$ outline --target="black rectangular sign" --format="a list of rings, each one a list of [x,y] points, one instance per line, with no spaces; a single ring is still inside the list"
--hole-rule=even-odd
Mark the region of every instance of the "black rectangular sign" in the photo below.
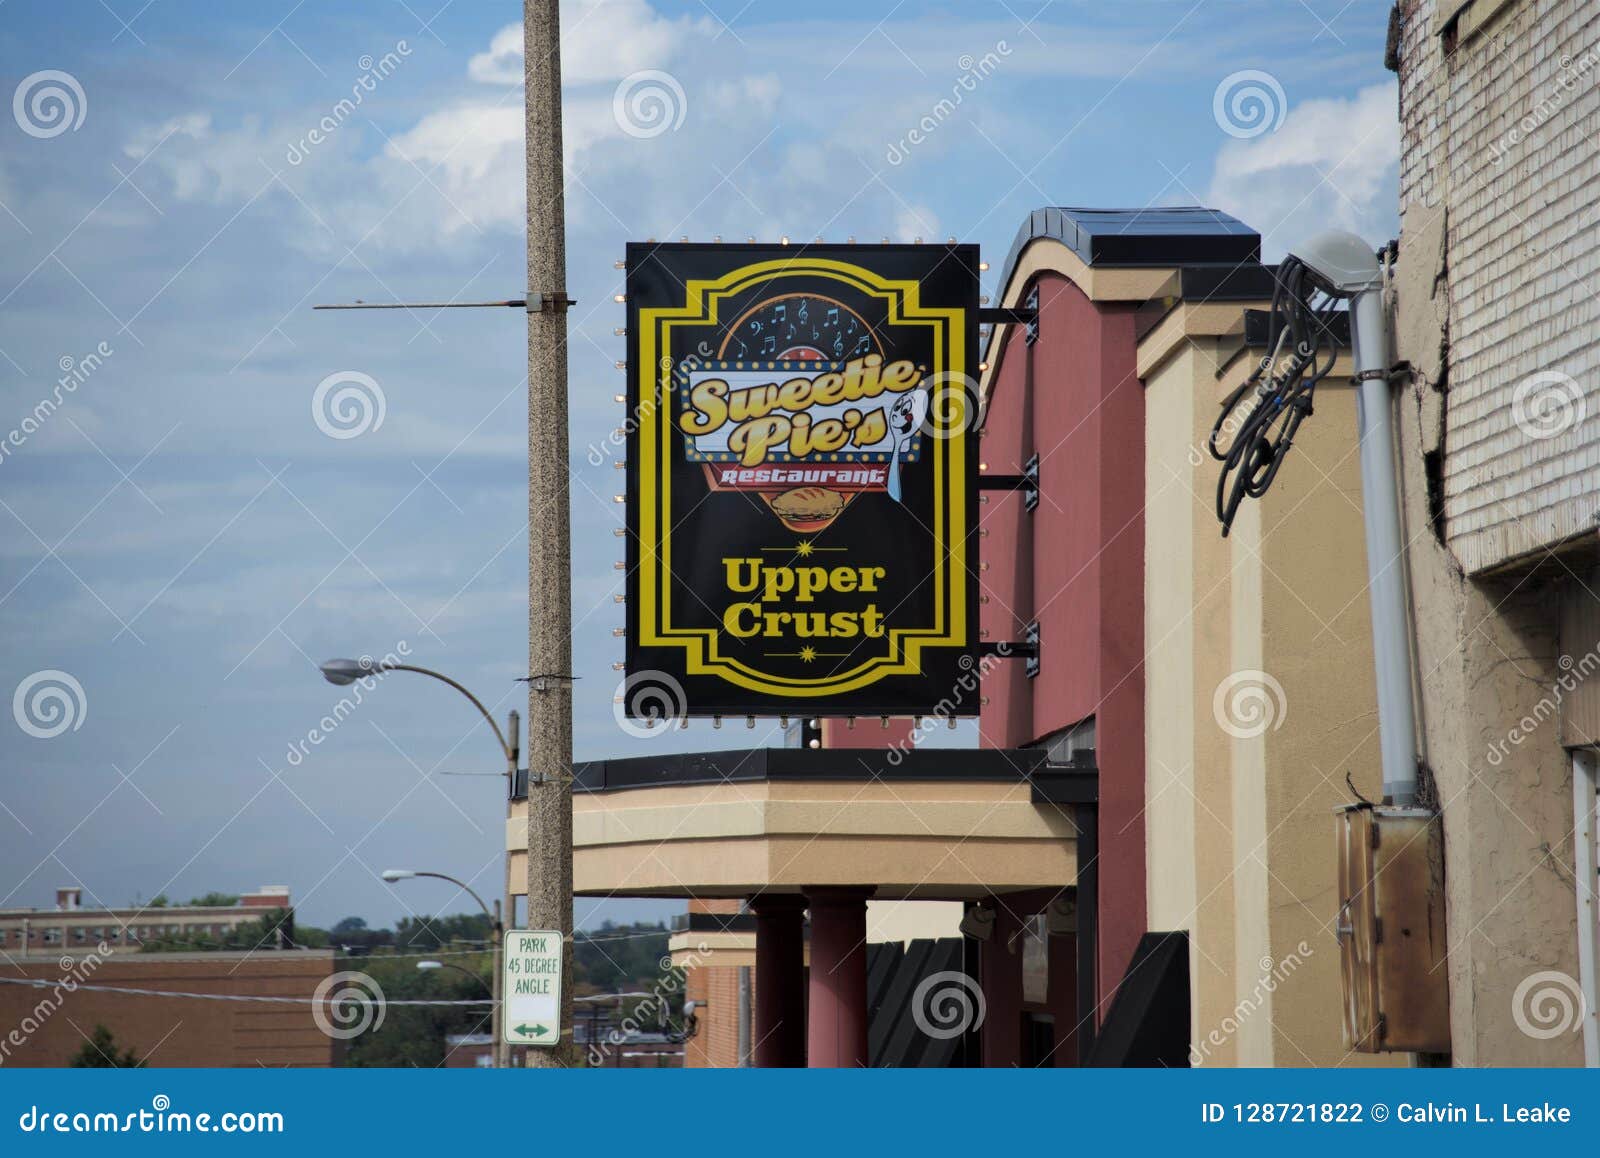
[[[623,711],[633,718],[687,715],[891,715],[976,714],[976,696],[949,704],[953,687],[973,668],[977,650],[976,513],[978,255],[975,245],[796,246],[632,244],[627,250],[628,354],[628,629]]]

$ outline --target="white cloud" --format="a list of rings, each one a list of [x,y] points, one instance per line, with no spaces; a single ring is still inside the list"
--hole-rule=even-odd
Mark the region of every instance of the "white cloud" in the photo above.
[[[895,215],[896,241],[909,242],[919,238],[931,242],[942,240],[939,236],[939,220],[936,214],[926,206],[916,205],[908,205],[901,208]]]
[[[567,86],[617,80],[639,70],[663,68],[692,36],[710,37],[716,29],[710,20],[671,20],[658,14],[646,0],[565,0],[561,6],[561,50],[563,82]],[[494,35],[488,51],[474,55],[468,64],[471,78],[485,83],[522,85],[523,77],[523,31],[520,23],[505,27]]]
[[[562,0],[563,119],[569,232],[573,235],[828,235],[844,232],[937,237],[943,228],[924,191],[935,169],[963,148],[987,149],[971,131],[981,118],[985,139],[1011,140],[1004,83],[1029,75],[1098,75],[1138,48],[1111,36],[1087,43],[1050,34],[1065,53],[1043,58],[1011,22],[986,20],[905,21],[890,27],[808,21],[744,26],[733,36],[710,17],[666,17],[648,0]],[[261,214],[276,211],[288,244],[322,258],[337,257],[347,245],[399,255],[483,249],[523,230],[524,188],[521,26],[505,25],[469,60],[459,81],[431,94],[397,125],[386,122],[381,102],[316,146],[294,149],[321,110],[283,110],[221,128],[203,116],[187,117],[147,165],[167,175],[179,198],[236,204],[262,193]],[[886,168],[885,149],[954,88],[958,77],[984,75],[964,89],[961,115],[905,167]],[[625,126],[617,109],[618,79],[651,73],[669,102],[665,124]],[[128,147],[149,149],[171,123],[142,134]],[[292,195],[269,186],[269,164]]]
[[[1251,140],[1230,140],[1217,153],[1207,204],[1233,214],[1262,233],[1269,260],[1303,237],[1333,226],[1355,231],[1376,244],[1395,230],[1399,152],[1399,131],[1394,82],[1364,88],[1352,98],[1308,100],[1293,108],[1277,131]]]
[[[523,79],[523,30],[521,24],[512,24],[501,29],[493,37],[488,51],[473,55],[469,61],[468,70],[470,78],[484,83],[501,84],[521,84]]]
[[[144,157],[155,147],[174,135],[181,134],[197,140],[202,140],[209,136],[211,121],[209,114],[193,113],[172,118],[158,126],[150,127],[138,132],[124,147],[124,154],[135,159]]]

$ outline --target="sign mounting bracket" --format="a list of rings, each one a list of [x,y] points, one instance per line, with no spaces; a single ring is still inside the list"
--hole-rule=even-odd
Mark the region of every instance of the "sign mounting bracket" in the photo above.
[[[1025,509],[1030,512],[1036,509],[1040,498],[1039,475],[1039,457],[1036,452],[1026,462],[1021,474],[980,474],[976,483],[980,491],[1019,491],[1023,493]]]
[[[1021,658],[1025,660],[1025,675],[1031,679],[1037,677],[1040,671],[1040,623],[1036,620],[1029,623],[1024,630],[1024,639],[1020,641],[996,642],[984,642],[979,645],[979,655],[988,658]]]

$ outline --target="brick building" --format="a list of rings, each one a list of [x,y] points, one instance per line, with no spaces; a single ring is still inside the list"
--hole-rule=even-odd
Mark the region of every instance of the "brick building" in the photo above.
[[[1394,286],[1397,357],[1403,370],[1397,414],[1420,693],[1420,753],[1444,812],[1452,1052],[1458,1065],[1600,1064],[1597,973],[1595,748],[1600,739],[1600,588],[1600,313],[1593,282],[1600,265],[1600,235],[1594,228],[1600,173],[1600,6],[1578,0],[1406,0],[1400,6],[1392,61],[1400,76],[1401,236]],[[1540,999],[1587,1011],[1550,1033],[1535,1018]]]
[[[111,1031],[119,1052],[129,1050],[152,1067],[323,1067],[340,1064],[342,1043],[320,1030],[308,1000],[337,968],[332,951],[305,950],[253,953],[140,953],[106,945],[83,953],[22,960],[12,956],[0,987],[0,1059],[6,1066],[65,1066],[101,1024]],[[277,997],[297,999],[291,1002],[259,1002],[158,995],[164,993],[208,994],[223,997]],[[44,983],[38,987],[12,983],[24,979]]]
[[[83,908],[80,887],[57,888],[57,903],[54,909],[17,908],[0,910],[0,951],[20,960],[35,954],[53,959],[65,953],[89,953],[102,943],[118,948],[136,949],[144,943],[169,939],[221,937],[244,924],[260,920],[268,910],[291,910],[290,890],[285,886],[264,886],[254,892],[241,895],[234,904],[214,906],[132,906],[114,909]],[[280,948],[276,942],[262,948]]]

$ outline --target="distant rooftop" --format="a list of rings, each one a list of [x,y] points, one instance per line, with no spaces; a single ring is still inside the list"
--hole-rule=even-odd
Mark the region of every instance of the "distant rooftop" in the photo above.
[[[1103,209],[1064,207],[1046,207],[1032,210],[1015,237],[1001,273],[1000,286],[1006,286],[1022,253],[1032,241],[1050,238],[1062,242],[1087,264],[1098,267],[1183,266],[1195,264],[1257,262],[1260,257],[1260,236],[1254,229],[1223,211],[1198,206]]]
[[[112,908],[87,908],[83,906],[83,888],[76,886],[65,886],[56,889],[56,904],[53,910],[24,907],[0,909],[0,916],[12,917],[34,915],[44,913],[71,913],[86,917],[96,914],[124,914],[203,913],[243,909],[288,908],[290,904],[290,889],[285,885],[265,885],[253,892],[240,894],[234,904],[223,906],[201,906],[165,903],[159,906],[144,903]]]

